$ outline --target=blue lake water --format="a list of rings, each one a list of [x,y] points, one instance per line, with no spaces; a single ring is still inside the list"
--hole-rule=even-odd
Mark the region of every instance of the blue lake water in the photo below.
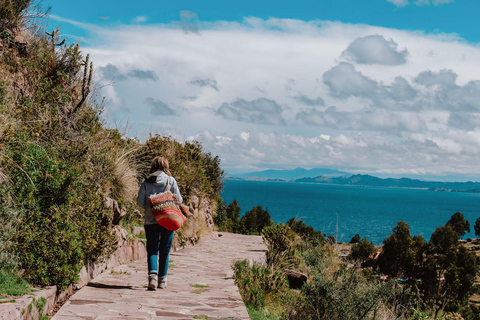
[[[286,223],[290,218],[295,217],[304,221],[327,235],[336,235],[337,214],[338,216],[338,241],[348,242],[356,233],[378,245],[391,233],[393,228],[400,219],[406,222],[410,225],[412,235],[421,235],[428,241],[435,228],[446,223],[454,213],[458,211],[463,213],[466,219],[470,222],[471,230],[464,238],[475,238],[473,226],[480,215],[480,194],[464,193],[437,192],[425,190],[389,188],[340,186],[293,183],[246,181],[230,181],[225,181],[222,197],[228,205],[237,198],[243,214],[255,206],[260,205],[268,210],[275,223]]]

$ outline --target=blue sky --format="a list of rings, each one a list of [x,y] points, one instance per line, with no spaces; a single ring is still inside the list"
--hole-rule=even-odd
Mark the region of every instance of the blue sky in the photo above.
[[[253,171],[270,168],[325,167],[384,176],[445,177],[461,180],[478,179],[480,172],[480,31],[475,15],[480,6],[476,0],[354,0],[281,2],[277,1],[141,1],[136,3],[83,0],[81,6],[69,1],[43,0],[43,6],[51,6],[49,29],[60,25],[63,34],[71,41],[78,41],[95,62],[96,98],[105,97],[105,117],[110,126],[126,126],[129,134],[142,138],[153,132],[168,133],[180,139],[199,139],[208,151],[220,156],[224,167],[231,172]]]
[[[400,29],[413,30],[421,30],[431,33],[443,32],[448,33],[455,33],[467,41],[480,42],[480,28],[475,27],[478,23],[478,13],[480,9],[480,2],[476,0],[459,0],[455,2],[424,5],[415,4],[415,1],[410,1],[410,5],[403,5],[399,6],[385,0],[327,0],[274,1],[270,0],[254,1],[250,0],[240,1],[209,0],[203,1],[164,1],[142,0],[133,5],[127,1],[105,1],[83,0],[79,6],[76,2],[60,0],[46,0],[42,3],[47,7],[51,7],[51,13],[62,17],[99,25],[131,24],[136,17],[143,16],[148,17],[147,23],[166,23],[179,20],[179,11],[186,10],[197,13],[201,21],[215,21],[219,20],[240,21],[245,17],[257,17],[266,19],[271,17],[306,20],[322,20],[339,21],[347,23],[364,24]],[[405,3],[400,0],[396,3]]]

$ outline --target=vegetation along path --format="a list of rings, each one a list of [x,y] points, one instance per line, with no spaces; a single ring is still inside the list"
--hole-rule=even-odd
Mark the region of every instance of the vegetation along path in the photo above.
[[[53,320],[136,319],[249,319],[248,314],[233,279],[232,263],[237,260],[248,259],[262,263],[265,258],[266,247],[259,236],[249,236],[220,232],[214,232],[212,237],[195,246],[184,249],[170,254],[170,266],[168,276],[168,288],[155,291],[147,291],[147,268],[146,261],[140,260],[127,265],[120,266],[95,278],[91,283],[80,290],[55,314]]]

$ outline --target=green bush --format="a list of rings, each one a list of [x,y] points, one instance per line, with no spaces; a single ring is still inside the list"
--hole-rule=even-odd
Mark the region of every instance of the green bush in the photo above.
[[[304,297],[302,301],[302,305],[295,305],[297,313],[293,319],[330,319],[334,320],[375,318],[375,314],[380,306],[381,303],[388,300],[392,292],[392,287],[391,283],[368,283],[354,267],[347,269],[340,269],[335,277],[328,277],[322,269],[316,270],[312,280],[304,285],[301,290]]]
[[[171,174],[177,179],[179,188],[184,196],[184,200],[188,202],[190,196],[200,193],[204,193],[212,198],[219,196],[223,187],[222,183],[223,173],[220,166],[220,159],[203,150],[201,143],[197,141],[187,141],[183,143],[174,140],[169,136],[161,136],[157,134],[150,137],[145,144],[139,146],[135,153],[136,163],[138,163],[138,169],[142,174],[140,181],[144,178],[149,170],[151,160],[157,156],[161,155],[166,157],[169,161]]]
[[[240,222],[242,232],[240,233],[252,235],[256,234],[259,235],[265,227],[271,226],[275,225],[269,214],[268,209],[263,210],[262,206],[257,206],[246,212],[244,216],[241,217]]]
[[[292,229],[287,226],[283,224],[279,224],[275,226],[268,226],[262,230],[262,236],[264,240],[267,245],[269,252],[281,252],[285,251],[290,248],[294,245],[295,238],[295,234]]]
[[[241,209],[236,198],[232,203],[227,206],[225,204],[222,200],[217,210],[216,215],[214,218],[214,221],[219,231],[223,231],[235,233],[241,233],[242,230],[239,217],[241,213]]]
[[[352,244],[358,243],[360,240],[361,239],[359,234],[355,234],[357,235],[353,236],[349,243]]]
[[[0,30],[13,29],[22,21],[23,13],[28,7],[30,4],[30,0],[2,0],[0,7]]]
[[[309,245],[313,246],[317,246],[325,241],[325,239],[321,231],[316,231],[312,226],[307,226],[305,222],[301,220],[297,220],[296,218],[292,218],[287,222],[287,226],[289,227],[299,235],[300,235],[303,240]]]
[[[218,199],[222,188],[222,174],[220,159],[203,150],[201,143],[194,141],[181,142],[154,134],[144,145],[135,139],[124,138],[118,130],[104,128],[100,115],[101,109],[90,97],[92,72],[93,68],[88,56],[83,55],[78,45],[64,45],[59,42],[59,29],[44,35],[29,35],[21,27],[26,24],[23,13],[30,4],[29,0],[5,0],[0,6],[0,41],[4,44],[0,58],[0,147],[0,226],[0,268],[25,269],[25,278],[34,285],[58,285],[60,290],[75,281],[82,264],[95,262],[110,254],[116,247],[116,238],[112,231],[113,211],[105,206],[107,196],[129,211],[129,222],[138,223],[135,200],[140,182],[147,172],[151,161],[157,155],[165,155],[171,162],[171,169],[187,202],[193,195]],[[28,43],[25,49],[14,46],[10,41],[21,30]]]
[[[14,46],[4,50],[0,64],[3,72],[0,76],[1,89],[0,128],[0,196],[2,203],[0,210],[0,220],[2,227],[0,234],[0,268],[25,269],[25,277],[34,285],[57,285],[62,288],[75,281],[83,263],[94,261],[114,249],[114,236],[111,232],[111,210],[105,209],[105,192],[113,175],[111,143],[108,150],[99,150],[98,145],[103,146],[99,132],[103,131],[97,109],[91,105],[83,104],[76,108],[82,100],[82,56],[77,46],[63,47],[56,49],[45,36],[29,37],[28,52],[20,54]],[[20,14],[28,5],[28,1],[7,1],[2,10]],[[15,81],[22,81],[22,90],[12,91],[17,86]],[[0,14],[4,17],[8,12],[1,10]],[[19,75],[29,75],[19,79]]]
[[[376,251],[375,247],[372,242],[368,241],[366,238],[362,238],[359,242],[353,245],[351,249],[351,257],[353,260],[357,260],[361,262],[365,261]]]
[[[259,235],[265,227],[272,226],[274,224],[267,209],[264,210],[261,206],[257,206],[248,211],[240,219],[241,209],[236,199],[226,207],[222,199],[214,217],[214,221],[219,231],[223,231],[251,235]]]
[[[238,287],[244,302],[256,309],[260,309],[265,307],[265,300],[267,296],[273,294],[280,295],[288,289],[288,283],[285,274],[280,270],[271,270],[255,263],[251,263],[247,260],[238,261],[233,265],[235,282]]]
[[[236,284],[245,303],[250,305],[257,309],[265,306],[266,286],[269,270],[256,264],[250,266],[248,260],[236,261],[233,267],[235,283]]]

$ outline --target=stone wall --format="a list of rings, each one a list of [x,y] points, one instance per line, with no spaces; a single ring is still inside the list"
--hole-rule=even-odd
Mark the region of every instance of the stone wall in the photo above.
[[[192,215],[187,220],[180,230],[176,231],[174,241],[172,247],[176,250],[190,245],[194,245],[199,242],[202,238],[206,238],[210,236],[214,230],[213,215],[216,206],[209,197],[196,196],[192,196],[189,201],[189,210]]]

